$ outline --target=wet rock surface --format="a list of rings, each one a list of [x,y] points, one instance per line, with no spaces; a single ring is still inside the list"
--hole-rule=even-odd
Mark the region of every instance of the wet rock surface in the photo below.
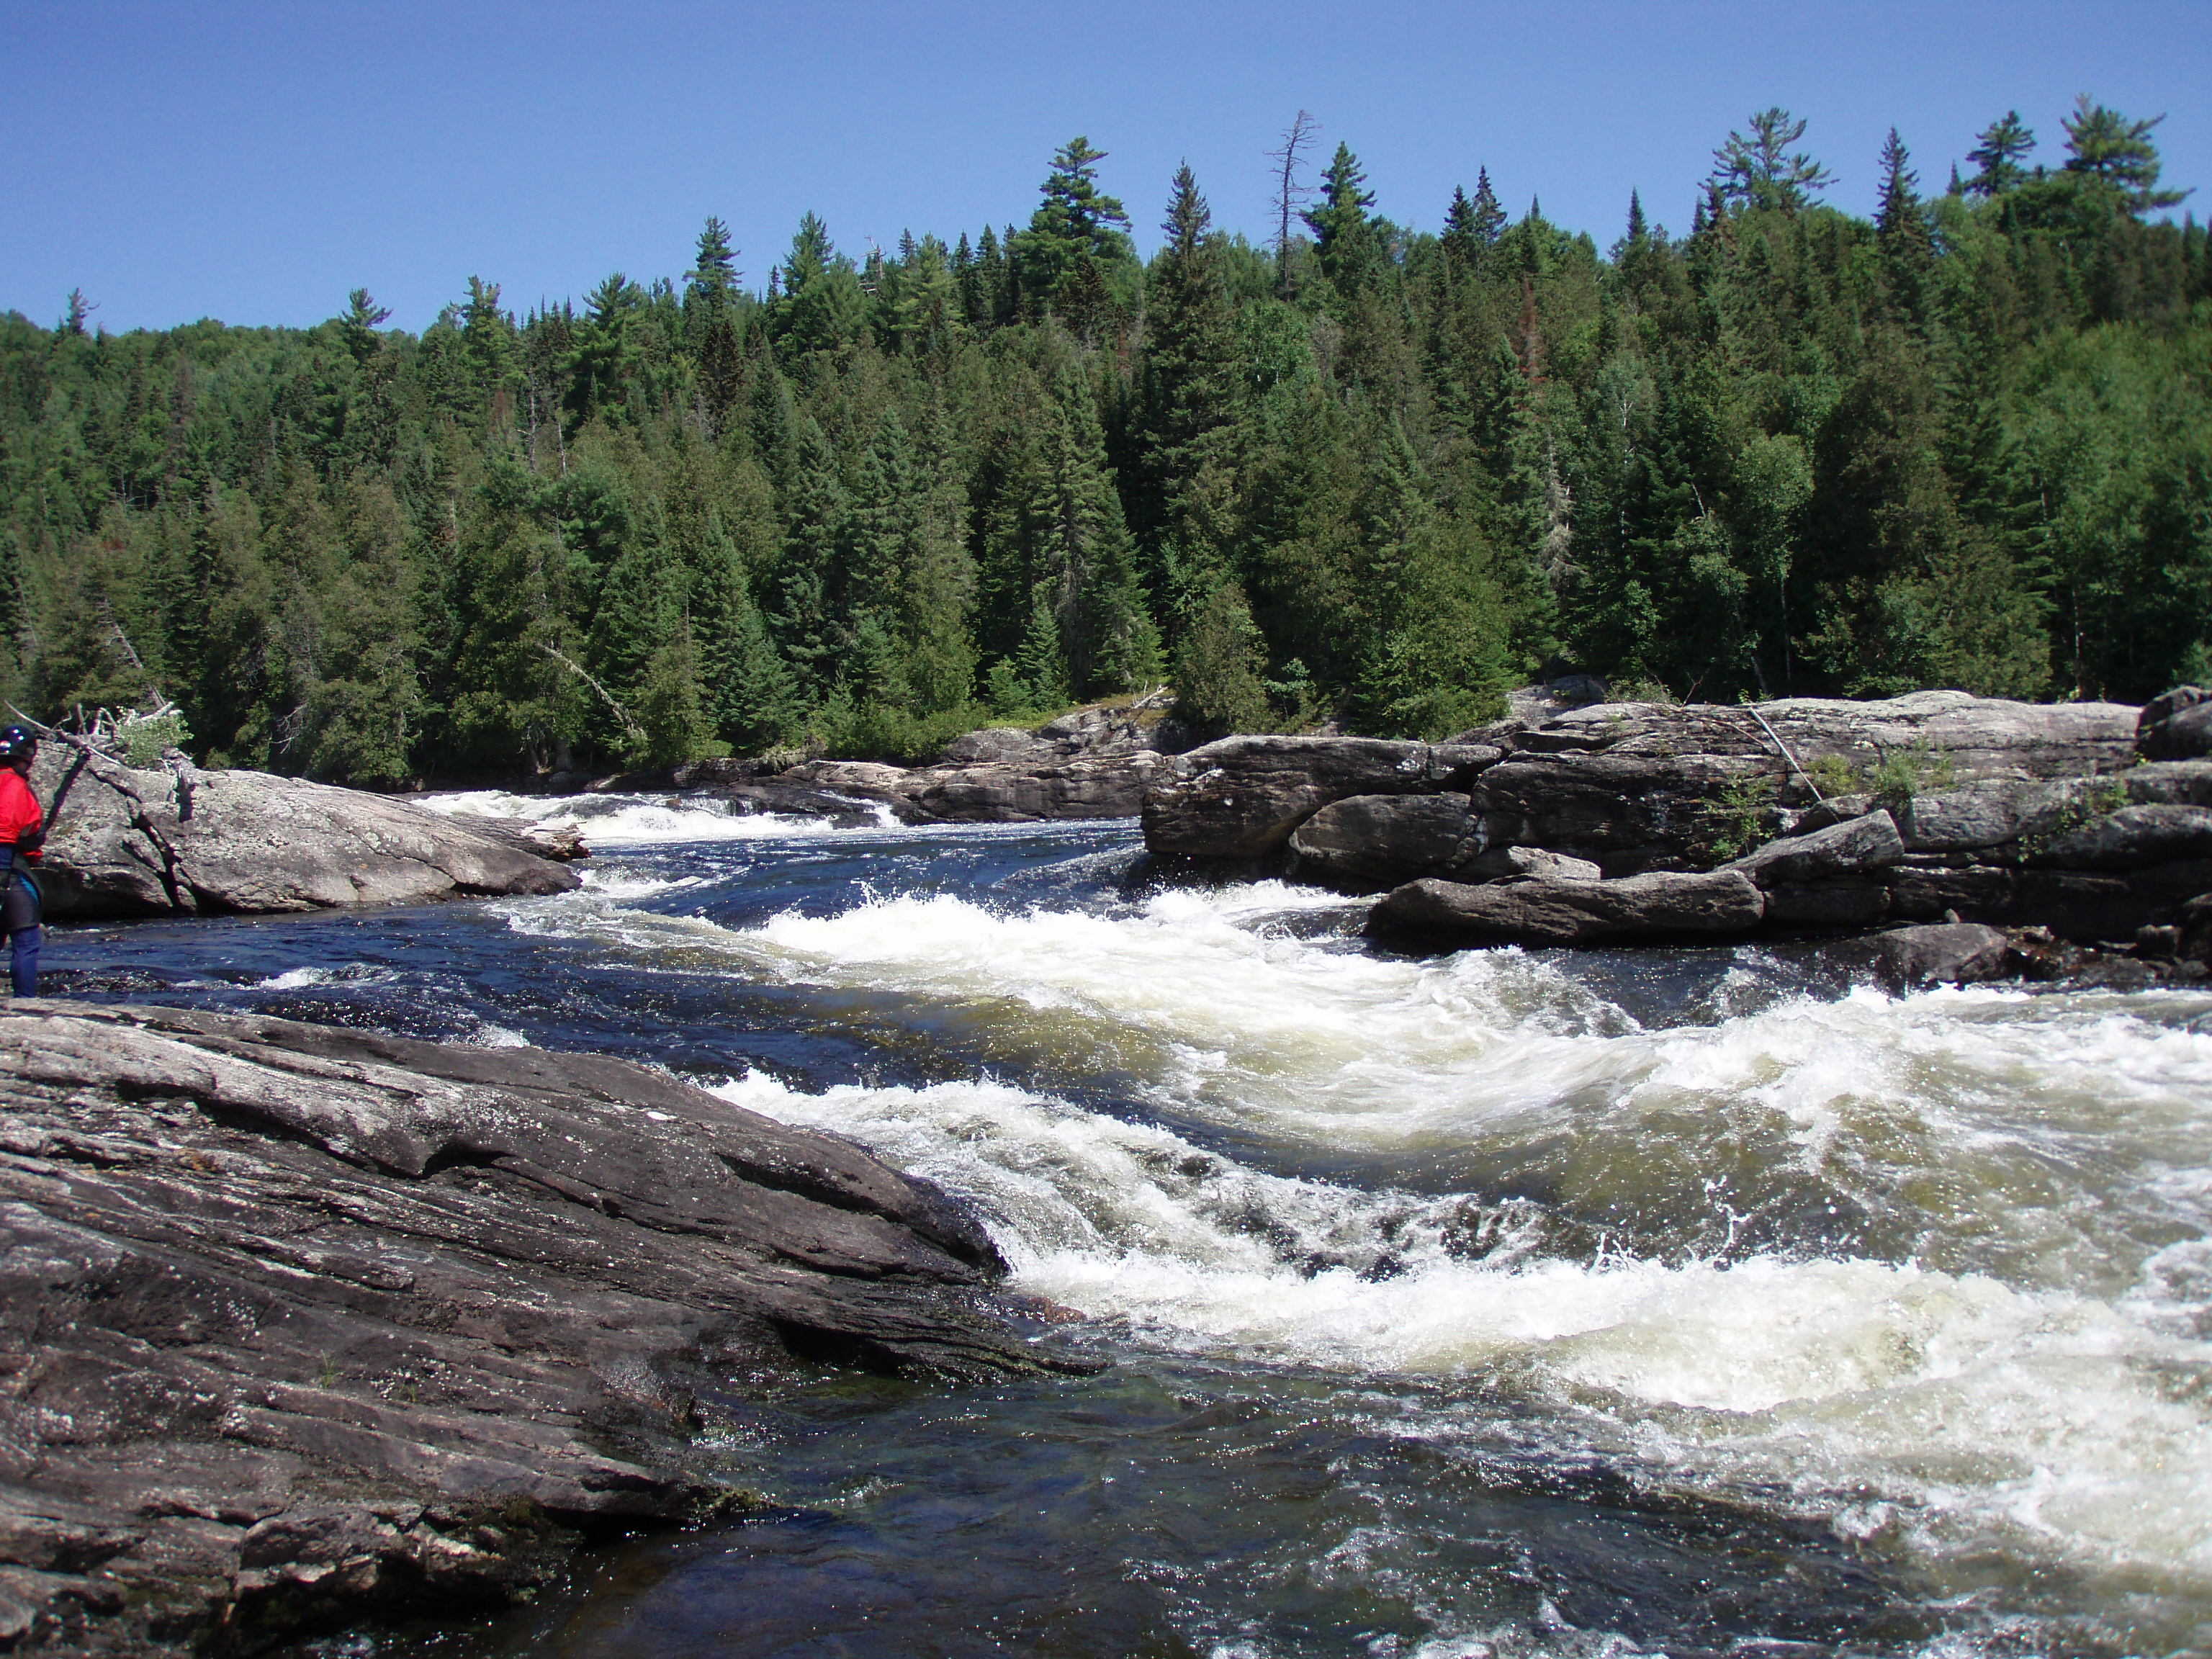
[[[405,800],[250,771],[204,771],[181,763],[173,770],[139,771],[102,757],[82,767],[57,815],[40,870],[48,915],[53,918],[105,918],[219,912],[282,912],[391,902],[422,902],[468,896],[550,893],[575,887],[579,880],[562,862],[582,851],[554,837],[537,843],[522,829],[442,816]],[[43,748],[32,779],[43,800],[50,800],[76,757],[61,744]]]
[[[990,1241],[963,1208],[843,1143],[781,1127],[645,1068],[595,1056],[445,1047],[289,1022],[184,1011],[19,1001],[0,1016],[0,1642],[26,1651],[137,1654],[208,1646],[243,1652],[310,1626],[501,1602],[552,1571],[577,1535],[594,1528],[680,1522],[750,1501],[711,1443],[718,1412],[745,1378],[830,1362],[931,1377],[981,1378],[1055,1364],[1015,1334],[988,1298],[1001,1267]]]
[[[1905,989],[1940,983],[1961,985],[2014,976],[2032,962],[2010,933],[1985,925],[1968,923],[1938,924],[1898,927],[1863,942],[1878,976],[1895,988]]]

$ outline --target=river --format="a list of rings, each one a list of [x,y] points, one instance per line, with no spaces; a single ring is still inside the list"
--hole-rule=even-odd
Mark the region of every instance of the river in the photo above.
[[[1282,883],[1170,884],[1149,878],[1130,823],[838,830],[631,797],[555,803],[473,796],[448,808],[577,815],[599,853],[574,894],[427,908],[59,929],[48,952],[54,994],[246,1009],[453,1040],[612,1052],[668,1067],[757,1112],[847,1135],[976,1203],[1025,1291],[1069,1312],[1060,1336],[1112,1363],[1100,1376],[944,1389],[830,1372],[731,1381],[726,1448],[775,1508],[744,1524],[596,1550],[559,1594],[467,1630],[321,1643],[319,1654],[587,1656],[1018,1655],[1483,1659],[1550,1656],[2212,1653],[2212,994],[1982,989],[1887,997],[1784,948],[1395,956],[1359,938],[1360,904]]]

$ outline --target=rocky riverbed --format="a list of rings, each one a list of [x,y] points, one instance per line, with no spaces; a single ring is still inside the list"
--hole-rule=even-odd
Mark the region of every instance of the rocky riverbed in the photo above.
[[[332,1621],[499,1605],[552,1573],[576,1540],[605,1528],[681,1524],[752,1501],[714,1449],[716,1426],[744,1380],[829,1364],[939,1379],[1001,1376],[1058,1364],[1018,1334],[988,1289],[1005,1267],[963,1207],[841,1139],[783,1126],[635,1064],[587,1055],[445,1046],[283,1020],[175,1009],[18,1001],[0,1015],[0,1648],[117,1655],[255,1647]]]

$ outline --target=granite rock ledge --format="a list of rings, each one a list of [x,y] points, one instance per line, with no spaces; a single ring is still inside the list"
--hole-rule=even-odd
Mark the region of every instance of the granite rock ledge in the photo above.
[[[570,1544],[597,1528],[678,1523],[749,1503],[712,1430],[744,1381],[830,1364],[952,1381],[1086,1365],[1031,1345],[992,1289],[1004,1268],[987,1234],[961,1205],[839,1140],[786,1127],[647,1068],[603,1057],[441,1046],[267,1018],[24,1000],[0,1012],[0,1650],[114,1655],[254,1650],[307,1629],[500,1604],[557,1568]]]

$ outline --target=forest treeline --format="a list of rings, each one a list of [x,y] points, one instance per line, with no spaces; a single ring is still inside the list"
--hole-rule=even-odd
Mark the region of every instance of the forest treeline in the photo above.
[[[757,291],[715,219],[679,279],[605,278],[584,301],[518,315],[480,278],[419,337],[395,329],[366,291],[319,327],[98,331],[78,295],[55,328],[0,319],[0,679],[32,714],[175,701],[203,758],[375,785],[595,760],[647,763],[803,744],[851,755],[914,756],[953,730],[1171,681],[1194,725],[1441,736],[1493,714],[1504,687],[1567,665],[1699,701],[1949,686],[2012,696],[2147,697],[2178,679],[2212,678],[2212,265],[2201,226],[2167,222],[2154,126],[2083,100],[2045,162],[2017,113],[1992,124],[1943,187],[1925,191],[1893,133],[1871,222],[1822,204],[1829,176],[1786,112],[1765,110],[1720,147],[1686,234],[1670,234],[1633,199],[1612,246],[1503,205],[1486,172],[1452,197],[1436,234],[1394,223],[1346,146],[1324,163],[1303,114],[1277,152],[1279,217],[1263,244],[1218,230],[1188,167],[1169,184],[1159,252],[1145,262],[1084,138],[1057,154],[1027,222],[851,256],[811,214]]]

